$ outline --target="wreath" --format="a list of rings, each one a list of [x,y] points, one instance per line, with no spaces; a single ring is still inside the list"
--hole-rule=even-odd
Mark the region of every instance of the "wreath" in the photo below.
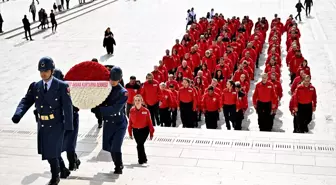
[[[63,79],[68,83],[70,91],[70,95],[74,106],[80,109],[90,109],[95,107],[99,105],[106,100],[112,89],[112,87],[109,82],[110,71],[104,66],[97,62],[88,61],[82,62],[72,67],[67,73]]]

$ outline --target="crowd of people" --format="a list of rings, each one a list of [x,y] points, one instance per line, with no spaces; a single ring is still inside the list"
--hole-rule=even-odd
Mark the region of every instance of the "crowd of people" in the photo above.
[[[307,60],[302,57],[299,40],[301,32],[291,14],[284,25],[276,13],[270,25],[265,17],[260,18],[254,23],[247,15],[242,18],[236,17],[225,19],[223,15],[211,11],[207,17],[201,17],[197,23],[194,12],[187,24],[192,20],[191,26],[186,32],[181,41],[177,38],[171,50],[166,49],[166,55],[154,66],[154,70],[146,75],[146,82],[140,83],[135,76],[130,76],[130,81],[125,86],[129,93],[126,111],[128,116],[133,103],[133,98],[137,93],[142,96],[145,106],[149,109],[153,124],[168,127],[176,127],[177,111],[179,110],[183,127],[190,128],[196,128],[203,114],[205,118],[206,127],[210,129],[217,129],[217,123],[220,118],[219,113],[223,111],[225,121],[227,129],[241,130],[245,112],[248,108],[248,94],[250,90],[250,83],[255,80],[255,69],[259,67],[259,57],[263,50],[269,28],[267,56],[265,64],[265,70],[262,76],[261,82],[257,83],[252,96],[253,105],[258,115],[258,124],[261,131],[271,131],[276,113],[282,96],[281,71],[282,64],[281,51],[281,37],[283,33],[287,33],[286,49],[288,53],[285,62],[290,69],[293,99],[291,105],[291,111],[295,117],[294,132],[308,132],[307,127],[311,120],[306,116],[312,114],[316,106],[316,91],[310,96],[303,92],[307,89],[305,84],[310,84],[310,71]],[[312,104],[312,108],[307,110],[307,104]],[[307,115],[307,111],[312,112]]]

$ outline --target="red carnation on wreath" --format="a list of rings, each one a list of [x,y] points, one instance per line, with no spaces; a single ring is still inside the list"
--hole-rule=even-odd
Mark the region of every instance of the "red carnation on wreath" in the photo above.
[[[90,109],[95,107],[99,105],[106,100],[112,89],[112,87],[109,82],[110,71],[104,66],[97,62],[87,61],[86,62],[82,62],[72,67],[65,75],[64,79],[69,85],[70,93],[72,101],[74,106],[80,109]]]

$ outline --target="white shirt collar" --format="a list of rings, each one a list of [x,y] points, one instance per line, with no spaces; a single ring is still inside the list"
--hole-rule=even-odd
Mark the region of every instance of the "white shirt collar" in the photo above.
[[[51,86],[53,79],[53,77],[51,77],[48,82],[43,81],[43,87],[44,87],[46,83],[47,85],[47,89],[49,90]]]

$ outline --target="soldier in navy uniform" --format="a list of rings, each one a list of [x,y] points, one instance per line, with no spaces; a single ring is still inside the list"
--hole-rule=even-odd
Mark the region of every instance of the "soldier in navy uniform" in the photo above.
[[[69,91],[68,85],[64,82],[52,76],[55,66],[53,60],[48,57],[44,57],[39,61],[38,68],[42,79],[38,82],[30,84],[29,88],[24,98],[22,98],[12,118],[13,123],[18,123],[32,105],[35,104],[38,116],[38,153],[42,155],[42,160],[48,160],[51,170],[51,179],[47,185],[58,185],[60,181],[60,163],[59,159],[63,150],[64,135],[65,131],[73,131],[73,107]]]
[[[74,130],[72,131],[66,131],[63,146],[63,151],[67,151],[67,158],[69,162],[69,169],[66,168],[63,160],[60,157],[61,177],[62,178],[67,178],[70,174],[68,170],[73,171],[78,170],[79,166],[81,163],[77,156],[76,151],[75,153],[76,147],[78,134],[79,124],[79,116],[78,112],[79,110],[77,107],[73,106],[73,122]],[[61,70],[57,69],[55,69],[53,75],[55,77],[60,80],[64,81],[64,76]]]
[[[118,67],[114,66],[111,70],[110,75],[110,83],[112,86],[112,90],[106,100],[99,106],[102,117],[104,122],[103,129],[103,150],[110,152],[115,166],[114,174],[122,174],[123,165],[121,149],[123,141],[127,126],[127,121],[125,113],[125,105],[127,101],[128,97],[128,93],[126,89],[119,83],[122,78],[122,70]]]

